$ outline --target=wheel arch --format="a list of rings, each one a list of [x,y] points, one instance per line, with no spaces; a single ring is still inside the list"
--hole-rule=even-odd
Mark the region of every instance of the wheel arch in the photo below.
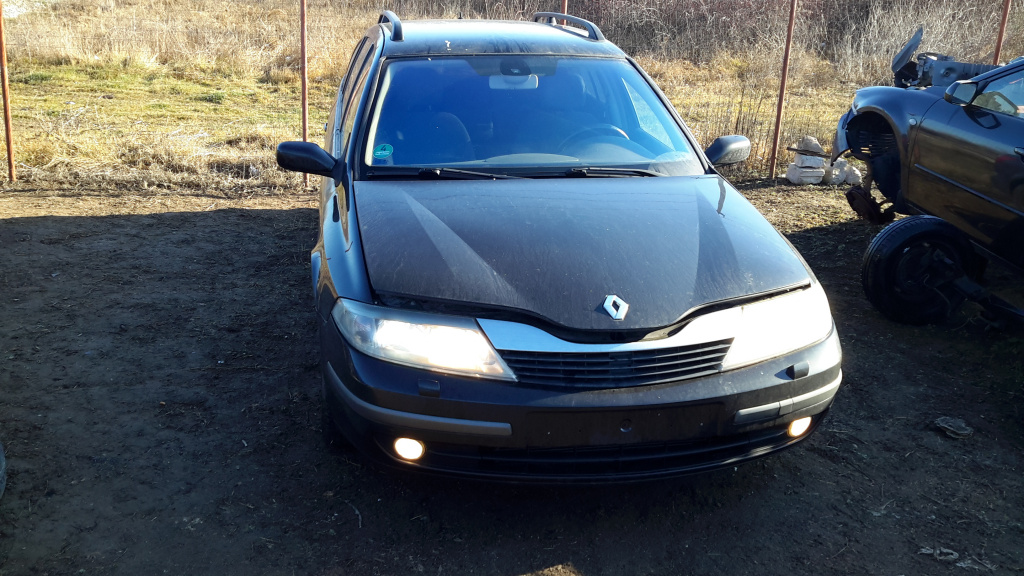
[[[932,90],[903,89],[892,87],[869,87],[858,91],[849,117],[845,126],[847,140],[852,155],[868,164],[873,181],[884,196],[893,202],[897,212],[910,213],[901,192],[908,188],[910,151],[914,129],[929,109],[942,98],[941,94]]]
[[[901,192],[905,187],[907,172],[905,168],[908,157],[908,136],[893,120],[891,116],[878,109],[861,110],[848,121],[846,132],[851,155],[867,164],[872,182],[885,197],[897,205],[897,210],[903,212]]]

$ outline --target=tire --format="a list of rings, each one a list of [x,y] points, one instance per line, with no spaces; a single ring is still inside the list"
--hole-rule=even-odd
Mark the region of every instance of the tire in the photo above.
[[[971,277],[977,276],[981,266],[981,260],[974,252],[965,235],[948,222],[932,216],[911,216],[890,224],[872,240],[865,254],[862,265],[862,284],[866,297],[877,310],[893,321],[915,325],[941,322],[950,316],[966,299],[949,286],[930,286],[925,283],[930,277],[940,272],[934,263],[936,253],[952,261],[958,270]]]

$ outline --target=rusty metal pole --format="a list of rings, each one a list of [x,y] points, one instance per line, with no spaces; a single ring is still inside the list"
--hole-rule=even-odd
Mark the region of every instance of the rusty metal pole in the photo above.
[[[997,40],[994,55],[993,64],[998,65],[1000,60],[1001,50],[1006,30],[1011,3],[1012,0],[1005,0],[1000,24],[998,32]]]
[[[0,0],[0,83],[2,83],[4,117],[9,179],[13,183],[16,179],[13,148],[12,125],[10,106],[7,56],[3,21],[2,0]]]
[[[769,179],[774,178],[777,161],[777,156],[779,144],[782,118],[787,85],[788,73],[792,41],[794,32],[797,4],[798,0],[791,0],[790,13],[780,86],[780,90],[778,99],[777,112],[769,164]]]
[[[300,47],[301,69],[301,91],[302,125],[302,138],[304,142],[308,141],[308,85],[307,62],[307,48],[306,44],[307,32],[306,5],[306,0],[300,0]],[[308,174],[303,173],[303,180],[304,187],[308,187]]]
[[[562,0],[562,5],[561,12],[564,14],[568,14],[568,0]]]

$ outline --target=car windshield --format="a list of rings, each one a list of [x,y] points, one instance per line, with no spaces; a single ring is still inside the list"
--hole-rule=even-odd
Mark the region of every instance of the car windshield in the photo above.
[[[625,59],[577,58],[546,56],[475,56],[399,59],[387,63],[369,127],[364,156],[371,175],[408,172],[397,168],[446,168],[528,176],[588,174],[629,175],[693,175],[705,173],[702,163],[673,117],[641,74]]]

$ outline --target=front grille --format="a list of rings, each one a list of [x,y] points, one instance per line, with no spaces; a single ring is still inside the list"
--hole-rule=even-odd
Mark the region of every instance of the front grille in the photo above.
[[[499,350],[501,356],[514,373],[520,383],[547,387],[595,389],[640,386],[668,383],[718,373],[732,342],[732,338],[700,344],[667,348],[621,352],[565,353],[531,352]]]

